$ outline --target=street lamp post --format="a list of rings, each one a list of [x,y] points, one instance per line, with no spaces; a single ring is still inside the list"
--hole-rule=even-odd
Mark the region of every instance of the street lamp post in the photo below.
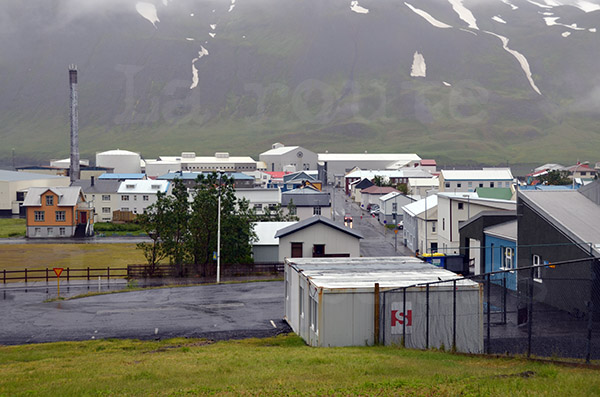
[[[575,188],[575,175],[578,169],[581,165],[585,165],[589,164],[589,161],[584,161],[586,162],[580,163],[578,162],[576,166],[574,172],[573,170],[572,183],[572,190],[576,189]]]
[[[218,219],[217,242],[217,271],[216,280],[217,284],[220,283],[220,250],[221,242],[220,244],[221,236],[221,182],[222,172],[223,171],[219,170],[219,175],[218,198]]]

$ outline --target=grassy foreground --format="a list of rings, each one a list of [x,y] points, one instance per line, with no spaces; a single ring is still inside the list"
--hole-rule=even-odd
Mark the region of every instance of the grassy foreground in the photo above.
[[[0,218],[0,238],[17,237],[25,236],[26,232],[26,228],[25,219],[15,218]]]
[[[2,244],[0,248],[0,270],[42,269],[55,267],[86,268],[123,268],[130,264],[142,264],[146,262],[142,252],[136,248],[136,244],[19,244],[9,245]]]
[[[597,370],[564,367],[521,360],[458,356],[434,351],[415,351],[389,347],[308,348],[299,337],[288,335],[275,338],[209,343],[204,341],[179,339],[157,342],[122,340],[106,340],[0,347],[0,395],[162,395],[237,394],[418,395],[597,395],[600,391],[600,375]]]

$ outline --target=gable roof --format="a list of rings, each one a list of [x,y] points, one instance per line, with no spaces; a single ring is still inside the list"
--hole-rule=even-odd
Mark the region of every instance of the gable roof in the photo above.
[[[139,193],[154,194],[158,192],[166,193],[169,188],[170,182],[165,180],[126,180],[120,183],[118,190],[118,194],[129,193]]]
[[[117,180],[98,180],[94,181],[94,186],[91,185],[91,180],[78,180],[73,182],[71,186],[80,186],[85,194],[91,194],[114,193],[117,192],[121,182]]]
[[[310,175],[303,171],[300,171],[285,175],[283,177],[284,182],[287,183],[298,180],[298,181],[307,180],[312,181],[316,181],[316,179],[314,176]]]
[[[362,189],[362,194],[384,195],[393,192],[399,192],[398,190],[392,187],[386,186],[375,186],[375,185],[365,189]]]
[[[274,235],[280,230],[284,228],[292,225],[297,222],[258,222],[254,224],[254,231],[257,237],[257,241],[253,242],[252,245],[257,246],[279,245],[278,237],[277,239]]]
[[[279,238],[291,234],[308,227],[318,223],[321,223],[332,228],[350,235],[361,240],[363,237],[361,233],[353,229],[347,227],[341,224],[336,223],[325,217],[321,216],[314,216],[298,222],[293,225],[281,229],[275,234],[275,238]]]
[[[495,236],[506,240],[517,241],[517,219],[513,219],[513,220],[484,228],[484,234],[489,235]]]
[[[282,206],[287,206],[292,199],[294,204],[298,207],[315,207],[313,206],[327,207],[331,205],[330,200],[330,194],[326,192],[322,192],[311,189],[294,189],[294,190],[283,192],[281,196],[281,202]]]
[[[374,183],[368,179],[367,178],[363,178],[363,179],[358,181],[355,185],[355,189],[364,189],[369,187],[374,186]]]
[[[417,216],[423,213],[427,210],[428,211],[437,207],[438,203],[438,195],[432,195],[404,206],[401,208],[411,216]]]
[[[58,206],[76,206],[81,194],[81,187],[77,186],[72,187],[33,187],[28,189],[27,194],[23,203],[23,206],[41,206],[41,196],[48,191],[51,191],[58,196]]]
[[[549,223],[553,225],[572,240],[582,244],[591,244],[595,256],[600,257],[600,207],[585,196],[577,191],[537,191],[518,191],[518,197],[520,198]]]

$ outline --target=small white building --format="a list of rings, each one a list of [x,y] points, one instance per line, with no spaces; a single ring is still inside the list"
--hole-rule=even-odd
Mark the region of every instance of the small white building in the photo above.
[[[411,196],[407,196],[398,192],[391,192],[387,194],[379,197],[379,209],[378,220],[382,223],[397,225],[403,218],[403,212],[402,207],[416,201],[416,198]]]
[[[252,243],[253,258],[255,263],[270,263],[279,261],[279,238],[274,237],[279,230],[297,223],[295,222],[258,222],[254,224],[254,231],[258,239]]]
[[[375,339],[375,312],[379,315],[379,343],[400,345],[403,335],[405,344],[408,348],[452,348],[453,324],[452,320],[453,296],[453,282],[431,284],[428,297],[425,287],[407,289],[405,302],[402,290],[395,289],[424,283],[456,279],[456,274],[421,261],[413,257],[374,257],[370,258],[288,258],[285,262],[284,278],[285,282],[284,317],[293,330],[311,346],[321,347],[374,345]],[[482,290],[479,284],[469,280],[461,280],[456,283],[456,302],[461,311],[456,322],[456,349],[461,352],[478,353],[483,352],[483,321]],[[375,306],[375,283],[379,283],[379,307]],[[407,319],[405,326],[402,319]]]
[[[259,161],[265,163],[267,171],[274,172],[290,171],[315,170],[317,169],[317,154],[309,150],[299,146],[285,146],[280,143],[275,143],[270,150],[264,152],[259,155]]]
[[[512,174],[510,168],[484,168],[480,170],[442,170],[439,177],[439,192],[475,192],[477,188],[510,188],[514,179]]]
[[[141,173],[141,157],[139,153],[117,149],[96,153],[96,165],[100,167],[108,167],[114,169],[114,173]]]
[[[279,230],[275,235],[275,238],[279,238],[279,261],[283,262],[284,258],[317,257],[358,257],[360,254],[360,241],[363,237],[361,233],[356,230],[334,222],[327,218],[320,216],[316,216],[297,222],[292,225]]]
[[[409,193],[413,195],[417,195],[423,197],[433,194],[437,193],[439,189],[439,180],[437,176],[432,178],[409,178],[408,181],[407,186]]]
[[[437,228],[438,224],[438,199],[437,195],[433,195],[409,204],[402,207],[403,215],[403,229],[404,243],[411,251],[416,252],[417,250],[422,254],[426,253],[437,252],[438,248]]]
[[[267,208],[273,209],[279,204],[281,204],[281,193],[279,189],[273,188],[236,188],[234,192],[236,199],[240,200],[244,199],[249,202],[249,208],[254,210],[259,215],[263,214]]]
[[[117,205],[117,209],[124,212],[131,212],[134,214],[140,214],[145,212],[146,208],[153,204],[157,201],[157,193],[160,192],[165,194],[169,193],[170,185],[169,181],[163,180],[126,180],[121,183],[117,192],[118,198]]]

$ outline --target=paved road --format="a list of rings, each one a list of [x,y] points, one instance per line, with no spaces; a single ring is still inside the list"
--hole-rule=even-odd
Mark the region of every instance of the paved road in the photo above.
[[[258,282],[257,283],[233,284],[158,289],[97,296],[65,301],[43,302],[47,298],[56,296],[55,286],[38,285],[23,287],[8,286],[0,288],[0,316],[2,323],[0,330],[0,344],[17,344],[62,341],[73,341],[103,338],[129,338],[148,339],[178,337],[204,337],[212,339],[223,339],[270,336],[290,330],[283,321],[283,282]],[[87,286],[83,284],[66,291],[66,286],[61,285],[61,292],[72,294],[83,292]]]
[[[334,212],[334,220],[342,224],[345,214],[353,216],[353,227],[361,232],[365,238],[361,240],[361,255],[366,257],[371,256],[412,256],[415,254],[402,245],[402,235],[400,231],[396,236],[391,230],[388,230],[367,212],[359,208],[359,206],[346,196],[342,188],[334,189],[328,186],[324,191],[329,191],[332,195],[334,202],[333,208]],[[397,237],[397,243],[394,241]]]

